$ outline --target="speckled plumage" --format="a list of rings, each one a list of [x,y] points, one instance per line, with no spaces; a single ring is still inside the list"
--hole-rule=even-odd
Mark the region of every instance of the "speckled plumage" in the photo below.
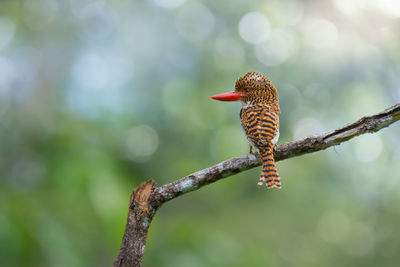
[[[243,106],[240,112],[241,123],[250,144],[259,150],[262,160],[263,169],[259,180],[258,185],[266,184],[269,188],[274,187],[281,188],[280,178],[277,171],[273,155],[274,146],[278,140],[279,136],[279,115],[280,111],[277,91],[267,76],[254,72],[250,72],[237,80],[235,87],[235,92],[245,92],[247,96],[240,98]]]

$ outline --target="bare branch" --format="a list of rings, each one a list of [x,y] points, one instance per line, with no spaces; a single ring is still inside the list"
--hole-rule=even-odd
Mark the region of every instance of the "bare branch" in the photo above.
[[[258,154],[249,154],[229,159],[218,164],[189,175],[173,182],[157,187],[153,181],[146,181],[132,192],[129,209],[127,223],[119,255],[115,261],[113,266],[141,266],[148,229],[157,209],[164,203],[179,196],[240,172],[253,168],[260,165],[260,158]],[[376,132],[399,120],[400,120],[400,104],[397,104],[376,115],[362,118],[356,122],[336,130],[278,146],[275,151],[274,156],[276,161],[287,159],[309,153],[320,151],[332,146],[338,145],[349,140],[354,137],[362,134]]]
[[[400,104],[397,104],[376,115],[362,118],[356,122],[336,130],[285,144],[277,146],[274,155],[276,161],[278,161],[322,150],[332,146],[338,145],[356,136],[366,133],[370,133],[378,131],[383,128],[386,127],[400,119]],[[163,203],[169,200],[177,197],[188,192],[196,190],[206,185],[240,172],[261,165],[259,154],[248,154],[242,156],[229,159],[218,164],[189,175],[173,182],[159,187],[155,189],[159,203]]]

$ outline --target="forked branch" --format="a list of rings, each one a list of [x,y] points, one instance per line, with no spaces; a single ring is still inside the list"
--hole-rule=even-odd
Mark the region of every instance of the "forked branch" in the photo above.
[[[235,174],[255,167],[261,164],[260,159],[258,154],[249,154],[238,157],[232,158],[167,184],[157,187],[153,180],[147,181],[143,183],[135,190],[132,193],[130,202],[126,227],[121,247],[118,257],[114,262],[115,267],[133,267],[141,266],[148,229],[157,209],[164,203],[186,193],[196,190],[204,186]],[[308,137],[304,139],[277,146],[274,155],[276,161],[282,160],[322,150],[332,146],[338,145],[349,140],[354,137],[366,133],[372,133],[386,127],[400,119],[400,104],[397,104],[375,115],[363,118],[351,124],[336,130],[318,135]]]

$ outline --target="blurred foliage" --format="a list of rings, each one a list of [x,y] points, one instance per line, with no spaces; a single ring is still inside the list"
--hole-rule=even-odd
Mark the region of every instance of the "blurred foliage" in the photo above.
[[[248,149],[238,118],[240,104],[210,101],[209,96],[231,90],[237,78],[250,70],[268,74],[278,89],[281,106],[281,143],[336,128],[400,102],[400,5],[398,1],[350,0],[316,1],[282,0],[225,1],[153,0],[145,1],[83,0],[2,0],[0,7],[0,266],[109,266],[118,252],[125,224],[130,191],[143,181],[151,178],[163,184],[231,157],[246,153]],[[277,166],[283,181],[283,190],[267,190],[256,186],[260,168],[245,172],[174,200],[162,207],[151,226],[144,262],[146,266],[397,266],[399,261],[400,229],[396,226],[400,218],[400,140],[400,125],[394,125],[373,135],[362,136],[333,149],[280,162]]]

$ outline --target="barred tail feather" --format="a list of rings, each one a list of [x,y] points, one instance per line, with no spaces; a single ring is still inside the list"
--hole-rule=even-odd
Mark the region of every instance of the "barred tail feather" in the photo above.
[[[277,171],[273,155],[273,146],[270,142],[265,148],[260,150],[260,154],[261,156],[263,169],[259,180],[258,185],[261,186],[265,183],[268,188],[274,188],[272,187],[281,188],[281,184],[279,175]]]

